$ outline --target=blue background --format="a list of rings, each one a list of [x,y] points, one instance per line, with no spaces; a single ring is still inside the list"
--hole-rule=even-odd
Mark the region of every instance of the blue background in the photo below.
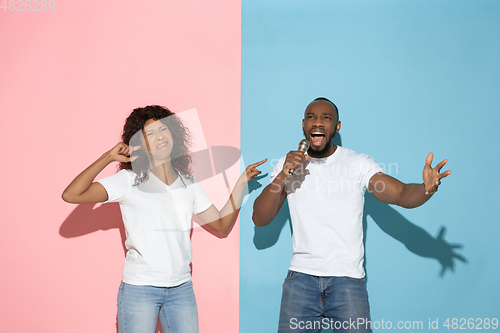
[[[267,176],[259,179],[241,213],[240,332],[276,332],[282,284],[292,256],[291,231],[288,214],[284,209],[268,227],[255,228],[251,220],[253,200],[269,182],[269,175],[278,158],[295,149],[302,138],[301,122],[306,105],[317,96],[327,96],[339,106],[342,146],[372,156],[388,173],[404,182],[420,182],[425,158],[430,151],[436,155],[433,165],[447,157],[452,175],[443,181],[438,193],[424,206],[411,210],[380,203],[368,195],[366,207],[366,270],[373,322],[390,320],[394,327],[398,321],[422,321],[427,332],[429,319],[439,321],[439,331],[448,331],[443,325],[447,318],[499,318],[499,252],[498,186],[500,102],[500,1],[403,0],[287,1],[242,0],[242,150],[245,161],[256,161],[266,157],[271,160],[261,168]]]

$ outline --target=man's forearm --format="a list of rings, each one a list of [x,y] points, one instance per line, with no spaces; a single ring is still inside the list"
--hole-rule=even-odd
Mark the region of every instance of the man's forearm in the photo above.
[[[431,198],[432,194],[425,195],[425,188],[424,184],[404,184],[403,190],[397,204],[398,205],[405,208],[414,208],[418,207],[422,205]]]
[[[273,181],[273,182],[266,187],[255,201],[254,204],[253,214],[252,218],[256,226],[264,226],[269,224],[274,218],[277,214],[283,203],[285,195],[283,191],[286,179],[285,175],[281,172]]]

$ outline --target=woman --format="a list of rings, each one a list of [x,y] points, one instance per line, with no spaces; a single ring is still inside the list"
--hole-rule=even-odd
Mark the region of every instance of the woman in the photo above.
[[[227,202],[220,212],[214,206],[191,174],[189,149],[190,133],[175,114],[163,107],[154,105],[135,109],[126,120],[121,142],[103,155],[75,178],[61,195],[66,202],[79,204],[105,202],[119,202],[127,237],[126,243],[127,253],[123,269],[123,276],[118,295],[118,316],[119,332],[154,332],[159,317],[164,332],[198,333],[198,318],[190,271],[191,255],[190,232],[192,213],[196,214],[201,220],[218,233],[227,234],[236,218],[246,183],[261,172],[255,168],[267,160],[249,165],[239,178]],[[120,162],[120,171],[97,182],[93,180],[108,164],[115,161]]]

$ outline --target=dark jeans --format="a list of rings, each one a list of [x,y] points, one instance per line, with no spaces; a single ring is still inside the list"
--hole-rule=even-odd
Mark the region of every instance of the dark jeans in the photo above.
[[[308,333],[319,332],[323,329],[332,329],[335,333],[355,332],[359,333],[364,332],[371,333],[371,320],[365,280],[346,277],[320,277],[292,271],[288,271],[283,287],[279,324],[279,333]]]

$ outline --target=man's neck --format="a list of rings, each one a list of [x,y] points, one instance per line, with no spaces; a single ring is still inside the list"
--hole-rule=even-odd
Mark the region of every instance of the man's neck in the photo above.
[[[315,152],[310,149],[308,150],[308,154],[310,157],[317,158],[325,158],[330,156],[336,151],[337,147],[337,146],[332,144],[327,148],[329,149],[323,149],[322,151],[316,152]]]

